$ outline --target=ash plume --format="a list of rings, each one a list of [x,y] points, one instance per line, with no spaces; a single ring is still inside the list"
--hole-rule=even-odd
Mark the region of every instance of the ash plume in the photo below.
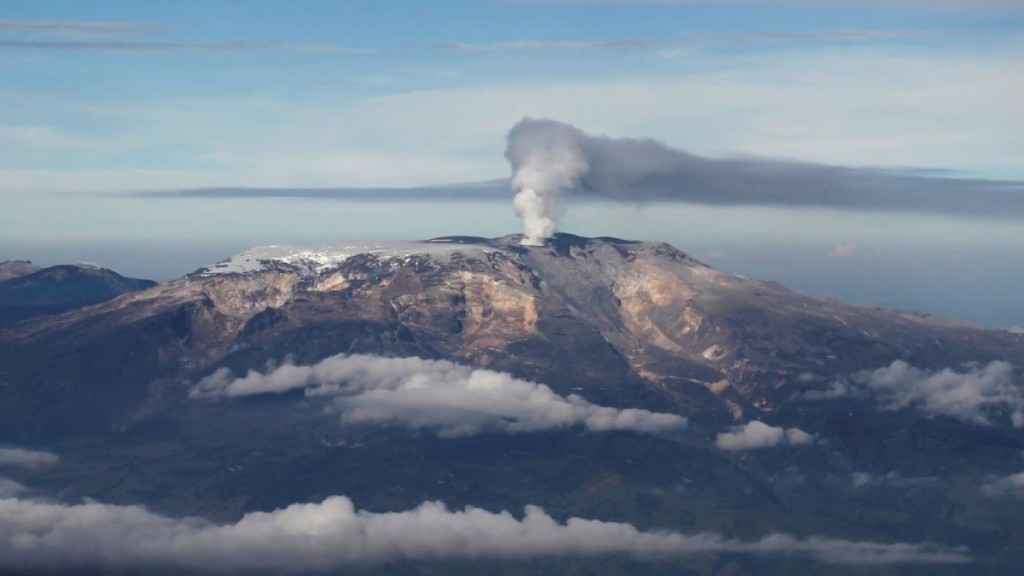
[[[633,202],[681,202],[710,205],[749,205],[916,212],[950,215],[1024,219],[1024,181],[955,177],[948,170],[861,168],[759,158],[708,158],[672,148],[653,139],[614,138],[590,135],[573,126],[552,120],[523,118],[508,133],[506,155],[512,169],[511,187],[515,190],[514,209],[523,222],[525,245],[539,245],[552,237],[565,210],[568,195],[586,195]]]

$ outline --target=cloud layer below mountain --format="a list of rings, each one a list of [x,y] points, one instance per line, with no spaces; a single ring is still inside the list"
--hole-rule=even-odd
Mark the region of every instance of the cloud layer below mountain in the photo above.
[[[768,448],[782,445],[807,445],[814,442],[814,436],[798,428],[792,428],[786,429],[769,425],[755,420],[741,426],[734,427],[731,431],[717,434],[715,444],[721,449],[731,451],[742,451]]]
[[[378,513],[357,510],[349,498],[334,496],[317,503],[296,504],[272,512],[251,512],[232,524],[218,525],[199,518],[175,519],[158,515],[140,507],[90,503],[68,505],[13,498],[0,499],[0,568],[19,569],[77,567],[129,568],[175,566],[203,570],[325,570],[357,563],[378,563],[403,560],[466,559],[519,559],[543,557],[625,554],[651,561],[679,558],[701,553],[802,554],[822,562],[840,564],[942,563],[966,561],[966,551],[923,544],[884,544],[823,538],[800,539],[786,534],[773,534],[754,541],[730,540],[711,533],[642,532],[630,524],[573,518],[561,524],[538,507],[528,506],[520,519],[507,512],[495,513],[472,507],[451,511],[438,502],[427,502],[414,509],[400,512]]]
[[[1024,390],[1013,382],[1014,371],[1013,366],[1006,362],[992,362],[987,365],[970,367],[962,372],[947,368],[940,371],[929,371],[917,368],[903,361],[895,361],[891,365],[871,371],[864,371],[854,377],[855,383],[868,388],[870,392],[877,395],[887,410],[896,410],[911,408],[935,416],[946,416],[977,424],[990,425],[1007,416],[1014,427],[1024,427]]]
[[[1024,427],[1024,388],[1015,379],[1015,367],[1007,362],[995,361],[985,365],[967,364],[959,372],[955,369],[929,370],[918,368],[901,359],[877,369],[860,371],[849,378],[830,382],[827,388],[805,392],[800,396],[807,400],[829,400],[847,397],[874,398],[883,409],[891,411],[911,409],[933,416],[945,416],[980,425],[995,425],[1007,422],[1016,428]]]
[[[678,415],[638,409],[621,409],[596,405],[577,395],[560,396],[545,385],[515,378],[509,374],[457,365],[447,361],[342,354],[330,357],[310,366],[297,366],[287,362],[264,373],[249,371],[245,377],[236,377],[227,369],[221,369],[200,381],[190,393],[193,398],[233,398],[303,389],[307,397],[329,397],[332,406],[340,411],[345,424],[373,423],[434,430],[442,437],[456,437],[491,432],[518,433],[582,426],[591,431],[628,430],[647,433],[665,432],[685,427],[686,419]]]
[[[19,448],[0,448],[0,466],[9,466],[33,469],[43,468],[55,465],[59,463],[59,457],[55,454],[42,451],[37,451]]]

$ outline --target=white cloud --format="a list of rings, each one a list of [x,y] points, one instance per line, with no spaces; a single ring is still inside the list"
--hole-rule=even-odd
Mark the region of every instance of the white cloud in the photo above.
[[[815,436],[797,428],[786,429],[786,440],[791,445],[806,445],[811,444],[815,441]]]
[[[754,541],[729,540],[710,533],[643,532],[629,524],[576,518],[560,523],[536,506],[527,506],[521,519],[507,512],[494,513],[474,507],[451,511],[438,502],[428,502],[410,511],[384,513],[357,511],[349,498],[334,496],[319,503],[296,504],[271,512],[251,512],[232,524],[217,525],[199,518],[173,519],[136,506],[120,506],[91,503],[68,505],[9,498],[0,500],[0,568],[22,568],[79,566],[113,568],[172,566],[203,570],[330,570],[354,563],[469,558],[517,558],[627,554],[649,561],[706,553],[803,554],[822,562],[844,564],[933,563],[966,561],[966,550],[918,544],[884,544],[813,537],[805,539],[776,533]]]
[[[53,148],[66,149],[71,148],[84,149],[90,147],[87,142],[49,126],[25,126],[0,124],[0,149],[9,149],[13,151],[17,148]]]
[[[1024,326],[1022,326],[1014,325],[1007,329],[1008,332],[1016,334],[1024,334]]]
[[[343,46],[322,44],[316,45],[294,45],[266,43],[232,42],[198,43],[102,41],[54,41],[32,40],[0,40],[0,49],[18,49],[103,52],[136,53],[222,53],[245,52],[277,52],[297,54],[374,54],[377,50],[352,48]]]
[[[18,448],[0,448],[0,466],[11,466],[35,469],[49,467],[59,463],[59,457],[55,454],[47,452],[29,450]]]
[[[992,496],[1013,496],[1024,497],[1024,472],[1000,478],[993,479],[982,485],[982,492],[987,495]]]
[[[0,24],[0,33],[9,34],[25,34],[35,37],[56,37],[70,39],[99,38],[106,38],[122,36],[128,36],[158,31],[161,27],[155,23],[141,22],[122,22],[63,20],[33,20],[1,19]]]
[[[687,32],[679,35],[684,38],[712,40],[716,41],[738,43],[804,41],[856,41],[914,39],[961,36],[1000,35],[1005,33],[997,30],[985,29],[932,29],[910,28],[897,29],[873,28],[841,28],[798,32],[790,31],[740,32]]]
[[[0,476],[0,499],[17,497],[28,490],[26,487],[8,478]]]
[[[298,366],[287,363],[266,373],[251,371],[244,377],[235,378],[229,370],[221,369],[198,383],[189,394],[194,398],[230,398],[303,389],[308,397],[328,397],[341,413],[344,424],[370,423],[395,425],[416,429],[431,429],[446,437],[464,436],[491,431],[514,433],[582,426],[591,431],[628,430],[653,433],[682,428],[687,422],[682,416],[639,409],[620,409],[595,405],[576,395],[560,396],[545,385],[515,378],[508,374],[458,365],[447,361],[342,354],[327,358],[312,366]]]
[[[854,383],[861,386],[863,390],[878,398],[886,410],[914,409],[935,416],[947,416],[975,424],[993,425],[993,418],[1010,420],[1014,427],[1024,426],[1024,390],[1014,379],[1014,367],[1006,362],[994,362],[982,367],[972,367],[961,373],[949,368],[939,371],[926,371],[899,360],[886,367],[858,373],[852,379]]]
[[[544,52],[574,50],[613,49],[627,49],[648,48],[660,45],[651,41],[635,39],[606,39],[602,40],[524,40],[496,43],[453,43],[439,44],[437,48],[454,51],[469,52]]]
[[[741,451],[768,448],[783,444],[796,445],[806,445],[814,442],[814,436],[797,428],[786,428],[770,426],[760,421],[754,420],[744,425],[735,427],[729,432],[717,434],[715,444],[721,449],[731,451]]]

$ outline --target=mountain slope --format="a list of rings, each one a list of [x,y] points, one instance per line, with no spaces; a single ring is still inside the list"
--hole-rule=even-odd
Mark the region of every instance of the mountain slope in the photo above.
[[[509,510],[536,503],[557,516],[577,515],[630,522],[641,528],[718,531],[736,537],[757,537],[771,530],[866,539],[968,545],[974,556],[993,559],[962,573],[999,573],[1007,566],[1024,566],[1024,499],[989,488],[1023,468],[1024,435],[1017,418],[1023,396],[1018,366],[1024,366],[1024,336],[907,313],[802,296],[780,286],[716,271],[666,244],[560,235],[544,247],[520,247],[518,235],[495,239],[449,237],[409,244],[338,244],[311,250],[281,246],[255,249],[182,278],[87,308],[0,329],[0,439],[52,448],[62,454],[62,466],[17,480],[71,498],[86,496],[114,502],[145,503],[162,512],[224,519],[333,494],[345,494],[372,510],[406,509],[431,499]],[[594,405],[680,414],[689,420],[687,429],[657,434],[564,428],[531,433],[489,433],[452,438],[402,420],[402,412],[358,426],[339,420],[339,404],[291,387],[276,393],[210,401],[189,396],[199,382],[222,375],[269,374],[279,367],[314,365],[340,353],[447,360],[545,384],[559,397],[578,395]],[[701,573],[757,573],[761,562],[724,560],[686,567]],[[820,567],[782,562],[786,573],[821,573]],[[677,574],[675,565],[644,569]]]
[[[0,276],[0,324],[54,314],[104,302],[123,294],[148,288],[157,285],[151,281],[124,277],[110,270],[89,265],[60,265],[42,269],[35,268],[26,263],[18,266],[3,262],[5,266],[0,272],[10,276],[5,279]]]
[[[127,359],[150,376],[183,380],[199,378],[221,364],[242,370],[291,354],[302,364],[342,351],[446,358],[538,379],[563,392],[582,385],[595,400],[617,405],[635,401],[645,406],[671,403],[684,412],[701,409],[694,417],[740,419],[769,411],[810,380],[846,374],[903,360],[923,368],[945,368],[965,362],[1007,361],[1024,364],[1020,335],[983,329],[899,311],[846,305],[830,300],[800,296],[776,284],[732,276],[710,268],[667,245],[561,235],[547,247],[519,247],[516,236],[493,240],[456,237],[409,245],[331,246],[320,252],[283,247],[254,250],[172,282],[121,297],[88,310],[54,317],[3,332],[6,350],[46,350],[46,365],[38,367],[37,378],[60,382],[60,355],[94,358],[111,387],[117,379],[103,371]],[[126,394],[146,398],[146,383],[135,379]],[[78,366],[68,370],[81,382]],[[572,370],[561,367],[570,358]]]

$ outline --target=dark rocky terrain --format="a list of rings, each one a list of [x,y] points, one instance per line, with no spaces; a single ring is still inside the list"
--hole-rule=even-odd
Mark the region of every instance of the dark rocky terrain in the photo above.
[[[500,511],[537,503],[557,518],[576,516],[632,523],[642,529],[718,532],[748,539],[773,531],[883,542],[928,542],[969,548],[969,564],[824,567],[803,558],[719,555],[660,562],[613,558],[486,563],[494,573],[815,574],[830,572],[1008,574],[1024,568],[1024,494],[989,489],[1024,468],[1024,432],[1015,416],[1024,362],[1024,336],[903,312],[802,296],[773,283],[733,276],[707,266],[668,245],[560,234],[545,247],[520,247],[516,236],[494,239],[448,237],[421,244],[314,252],[263,249],[108,302],[0,329],[0,442],[60,453],[61,465],[9,475],[19,482],[66,501],[87,497],[118,504],[144,504],[157,512],[232,521],[244,514],[343,493],[368,510],[406,510],[430,499]],[[344,426],[309,395],[290,393],[208,402],[188,397],[195,384],[220,369],[267,371],[268,361],[311,364],[340,353],[450,360],[546,384],[563,397],[575,393],[598,405],[683,414],[690,424],[682,431],[656,434],[571,428],[516,434],[491,433],[448,439],[428,430],[379,425]],[[923,374],[971,375],[996,361],[1008,388],[970,414],[925,398],[899,403],[906,388],[872,388],[864,374],[902,361]],[[815,439],[756,450],[727,450],[716,444],[717,435],[754,420],[811,434]],[[444,562],[364,568],[362,573],[476,573],[481,563]],[[9,280],[29,295],[43,270]]]
[[[55,314],[105,302],[123,294],[156,286],[154,281],[123,277],[112,270],[84,264],[60,265],[41,269],[26,261],[0,261],[0,324],[8,324],[22,320]]]

